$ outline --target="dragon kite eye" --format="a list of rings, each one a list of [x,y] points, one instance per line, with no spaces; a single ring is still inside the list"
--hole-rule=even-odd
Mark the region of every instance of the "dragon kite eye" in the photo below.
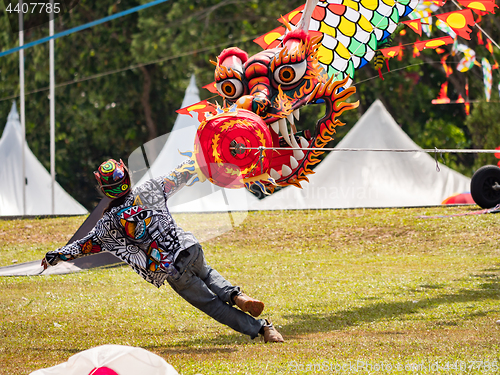
[[[281,82],[288,83],[293,82],[296,76],[295,71],[292,67],[288,66],[286,66],[279,70],[279,78]]]
[[[218,90],[221,95],[227,99],[233,100],[236,99],[242,95],[244,90],[242,82],[236,79],[227,79],[216,84]]]
[[[231,82],[224,82],[221,86],[223,94],[230,97],[234,96],[236,93],[236,89],[235,85]]]
[[[307,61],[305,60],[296,64],[290,64],[281,66],[276,69],[274,73],[274,77],[275,81],[279,84],[286,85],[291,85],[297,83],[301,79],[302,79],[305,74],[307,67]]]

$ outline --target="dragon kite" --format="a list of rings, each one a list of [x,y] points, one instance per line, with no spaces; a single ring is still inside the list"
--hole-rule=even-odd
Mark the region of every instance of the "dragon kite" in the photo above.
[[[322,150],[333,137],[336,127],[344,125],[338,118],[344,111],[356,108],[359,103],[346,101],[356,90],[351,86],[354,70],[362,67],[374,57],[378,46],[395,31],[400,18],[409,14],[417,6],[418,0],[307,0],[306,4],[279,19],[283,25],[255,40],[264,50],[250,57],[244,50],[234,47],[226,49],[218,55],[215,65],[215,82],[205,87],[223,97],[223,106],[210,104],[206,101],[181,109],[179,113],[198,112],[201,123],[198,129],[193,152],[188,154],[196,163],[196,170],[201,180],[208,179],[216,185],[228,188],[250,188],[255,184],[266,194],[272,193],[276,186],[292,185],[300,187],[300,181],[308,181],[307,175],[314,173],[311,168],[320,162]],[[306,105],[324,103],[326,107],[325,114],[313,128],[297,134],[295,122],[300,120],[300,109]]]

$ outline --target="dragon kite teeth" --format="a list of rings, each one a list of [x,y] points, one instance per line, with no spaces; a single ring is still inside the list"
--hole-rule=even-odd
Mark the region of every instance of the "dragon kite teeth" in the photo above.
[[[288,166],[284,164],[282,166],[282,173],[283,177],[287,177],[288,176],[292,173],[292,169]]]
[[[270,171],[270,176],[274,179],[276,180],[281,178],[282,177],[275,169],[271,168]]]
[[[288,132],[288,127],[285,118],[283,118],[279,120],[279,128],[281,135],[282,133],[283,138],[290,147],[293,147],[291,142],[289,133]]]

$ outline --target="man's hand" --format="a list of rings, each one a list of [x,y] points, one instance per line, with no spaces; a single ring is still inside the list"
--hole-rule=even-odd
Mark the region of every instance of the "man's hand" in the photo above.
[[[44,269],[45,271],[48,267],[48,264],[46,258],[44,257],[41,263],[41,265]]]

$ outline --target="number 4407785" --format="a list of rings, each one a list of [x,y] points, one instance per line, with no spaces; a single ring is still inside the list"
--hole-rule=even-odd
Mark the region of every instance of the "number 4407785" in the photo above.
[[[10,2],[5,10],[9,13],[21,13],[25,14],[30,13],[60,13],[60,6],[59,8],[60,3],[53,3],[55,4],[47,3],[18,3],[13,9]]]

